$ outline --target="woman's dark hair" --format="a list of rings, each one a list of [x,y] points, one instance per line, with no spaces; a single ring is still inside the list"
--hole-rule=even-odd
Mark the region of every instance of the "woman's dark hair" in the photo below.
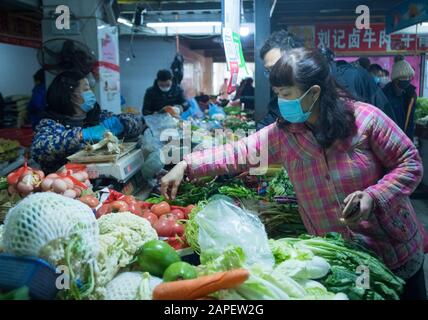
[[[378,64],[371,64],[368,71],[372,73],[377,72],[382,72],[383,74],[384,69]]]
[[[72,96],[74,92],[79,85],[80,81],[85,78],[85,75],[79,72],[75,71],[65,71],[55,77],[55,78],[49,87],[47,93],[47,111],[52,111],[56,113],[61,114],[68,116],[73,116],[75,113],[75,106],[72,100]]]
[[[342,140],[347,138],[354,134],[356,128],[354,112],[347,106],[351,98],[346,92],[339,87],[330,72],[329,64],[326,59],[319,51],[301,48],[289,51],[275,64],[270,74],[270,79],[271,85],[275,87],[294,86],[298,87],[304,92],[316,85],[320,86],[321,90],[319,98],[320,111],[320,115],[317,121],[315,136],[319,144],[324,148],[328,148],[337,140]]]
[[[157,74],[157,80],[160,81],[164,82],[165,81],[172,80],[173,77],[171,72],[169,70],[163,69],[164,70],[159,70]]]
[[[43,84],[45,83],[45,74],[43,69],[39,69],[33,76],[34,81]]]

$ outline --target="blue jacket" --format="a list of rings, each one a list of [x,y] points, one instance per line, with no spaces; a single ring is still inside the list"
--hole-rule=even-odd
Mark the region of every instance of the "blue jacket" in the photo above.
[[[47,114],[45,118],[41,120],[39,124],[36,128],[36,132],[32,143],[31,154],[34,160],[39,163],[43,170],[48,173],[54,172],[67,163],[67,157],[83,149],[86,144],[79,138],[82,128],[99,124],[106,119],[113,116],[111,112],[103,111],[97,106],[96,112],[88,115],[87,119],[82,122],[74,122],[61,115],[53,114]],[[136,139],[142,132],[142,124],[141,117],[131,114],[119,114],[118,117],[125,128],[124,132],[121,138],[130,139]]]

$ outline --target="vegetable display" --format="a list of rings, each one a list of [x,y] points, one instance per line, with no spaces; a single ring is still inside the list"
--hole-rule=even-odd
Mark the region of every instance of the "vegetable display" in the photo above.
[[[362,247],[346,243],[339,234],[330,234],[325,238],[306,236],[302,236],[302,238],[289,239],[271,240],[270,244],[277,263],[281,263],[302,252],[308,253],[323,258],[331,265],[331,269],[327,275],[320,280],[322,284],[332,292],[345,292],[351,299],[360,300],[381,300],[385,299],[390,300],[398,300],[403,289],[404,281],[395,275],[377,258]],[[358,266],[366,266],[370,272],[370,285],[368,290],[357,286]]]

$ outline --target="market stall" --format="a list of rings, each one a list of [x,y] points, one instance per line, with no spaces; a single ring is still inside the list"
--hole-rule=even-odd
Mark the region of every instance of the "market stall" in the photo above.
[[[105,300],[190,299],[231,299],[248,300],[257,299],[306,300],[355,299],[359,300],[398,299],[403,288],[403,281],[390,272],[372,253],[357,245],[345,241],[338,235],[332,234],[322,238],[307,235],[297,209],[298,204],[287,174],[281,167],[271,167],[263,177],[248,176],[224,177],[202,180],[199,185],[184,183],[180,188],[176,200],[167,202],[155,190],[151,197],[143,201],[110,189],[93,192],[86,172],[80,167],[68,166],[68,171],[45,176],[42,172],[25,167],[11,175],[2,183],[3,193],[7,187],[21,201],[10,204],[4,223],[0,228],[0,284],[3,298],[30,299],[101,299]],[[370,285],[359,283],[356,270],[362,263],[371,270]],[[59,266],[64,280],[64,287],[56,287]],[[10,278],[10,270],[22,270]]]

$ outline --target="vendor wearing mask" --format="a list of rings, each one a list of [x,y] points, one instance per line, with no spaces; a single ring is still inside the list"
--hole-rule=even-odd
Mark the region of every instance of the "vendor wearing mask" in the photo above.
[[[153,114],[158,113],[164,111],[168,107],[176,107],[180,109],[180,112],[187,110],[188,106],[187,102],[184,96],[184,93],[181,87],[175,83],[172,74],[169,70],[161,70],[157,73],[157,77],[154,82],[153,86],[147,89],[145,94],[142,112],[144,116]]]
[[[178,188],[185,175],[191,178],[244,172],[260,164],[254,164],[254,156],[268,153],[268,164],[282,164],[288,172],[299,202],[299,211],[308,232],[314,235],[324,235],[329,232],[340,232],[345,238],[355,240],[378,254],[389,268],[407,281],[403,298],[426,299],[423,268],[424,252],[424,229],[417,219],[409,197],[421,180],[423,168],[417,149],[396,124],[375,106],[352,100],[335,83],[326,60],[319,52],[302,49],[288,51],[274,66],[270,75],[270,81],[278,98],[280,117],[278,121],[235,143],[189,154],[161,180],[161,192],[169,199],[174,198]],[[349,210],[345,210],[346,204],[350,204]]]
[[[67,157],[83,149],[86,143],[93,144],[103,139],[105,131],[109,131],[121,138],[130,139],[137,138],[142,132],[142,122],[139,116],[128,114],[121,114],[116,116],[106,111],[102,111],[96,100],[94,93],[90,89],[88,81],[84,75],[74,71],[67,71],[60,74],[54,79],[47,92],[47,107],[44,117],[37,126],[31,149],[32,156],[41,166],[45,172],[51,173],[56,171],[67,162]]]
[[[391,82],[385,86],[383,90],[389,101],[393,109],[396,116],[396,123],[407,135],[413,142],[414,135],[414,117],[416,101],[417,100],[416,87],[411,84],[411,80],[414,78],[415,72],[411,65],[406,61],[405,61],[403,56],[398,56],[393,66],[391,76]]]

